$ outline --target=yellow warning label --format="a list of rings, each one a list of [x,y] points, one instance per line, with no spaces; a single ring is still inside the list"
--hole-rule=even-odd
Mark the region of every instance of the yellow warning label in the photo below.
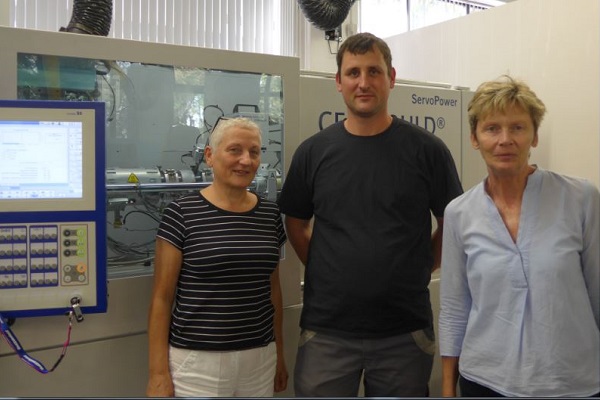
[[[139,180],[137,176],[133,173],[131,173],[128,178],[128,183],[139,183]]]

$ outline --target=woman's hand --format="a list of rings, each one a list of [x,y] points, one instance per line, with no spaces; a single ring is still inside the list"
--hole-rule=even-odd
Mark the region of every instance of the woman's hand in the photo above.
[[[174,397],[174,388],[172,380],[170,374],[164,375],[155,375],[150,377],[147,387],[146,392],[146,397]]]
[[[274,392],[281,392],[287,389],[288,374],[287,369],[284,360],[279,357],[277,359],[276,372],[274,380]]]

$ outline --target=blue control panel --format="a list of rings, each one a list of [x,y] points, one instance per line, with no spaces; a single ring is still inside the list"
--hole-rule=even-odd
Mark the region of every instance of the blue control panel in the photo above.
[[[76,300],[84,313],[105,312],[107,308],[106,243],[105,141],[105,103],[91,102],[0,100],[0,314],[10,317],[65,314]]]

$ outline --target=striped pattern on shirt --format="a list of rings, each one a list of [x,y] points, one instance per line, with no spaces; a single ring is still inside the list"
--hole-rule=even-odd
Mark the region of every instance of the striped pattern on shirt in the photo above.
[[[177,286],[176,295],[170,330],[170,344],[175,347],[199,350],[218,351],[232,351],[264,346],[274,340],[273,325],[274,309],[271,300],[270,276],[279,262],[280,248],[287,240],[278,207],[276,203],[260,198],[256,206],[248,212],[239,213],[222,210],[210,203],[198,192],[174,200],[165,210],[157,235],[182,251],[183,262]]]

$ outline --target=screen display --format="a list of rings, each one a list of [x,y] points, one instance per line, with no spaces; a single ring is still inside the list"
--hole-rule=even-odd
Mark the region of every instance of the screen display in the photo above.
[[[105,114],[104,103],[92,102],[10,100],[0,100],[0,212],[24,212],[89,211],[98,209],[96,191],[104,192],[104,168],[97,168],[100,162],[104,165],[104,122]]]
[[[83,192],[83,123],[79,121],[30,121],[20,120],[10,121],[2,120],[0,124],[0,199],[81,199]]]

